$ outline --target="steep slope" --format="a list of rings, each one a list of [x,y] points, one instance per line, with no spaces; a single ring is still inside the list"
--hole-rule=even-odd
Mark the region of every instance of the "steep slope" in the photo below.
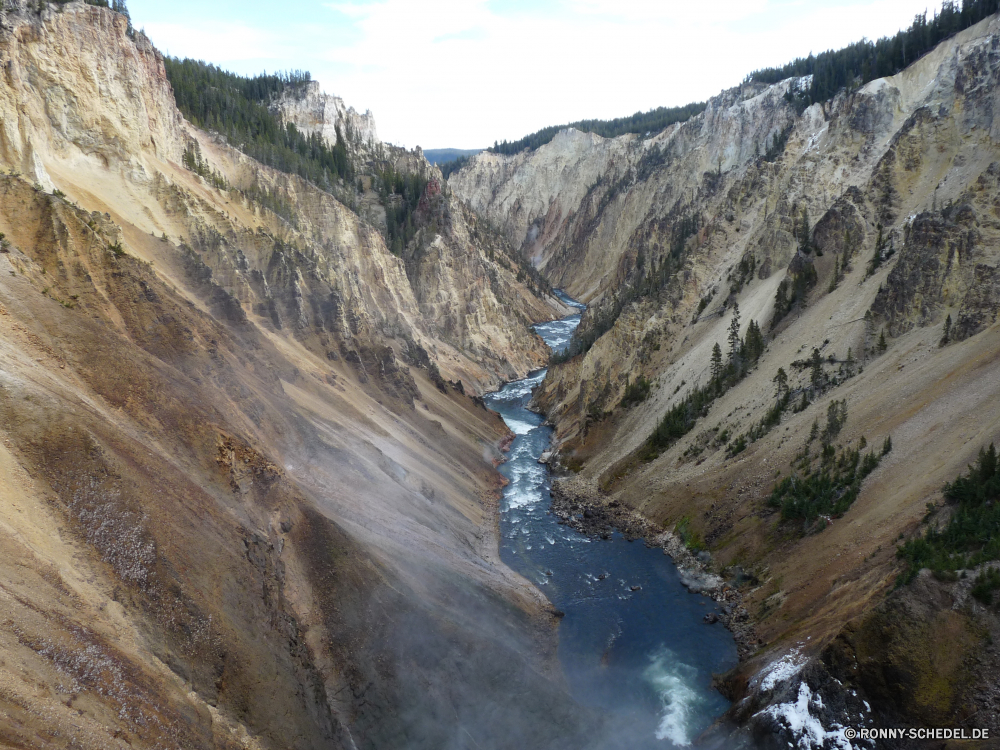
[[[445,382],[450,378],[480,388],[538,365],[544,349],[524,323],[559,312],[520,283],[503,247],[474,241],[475,220],[456,209],[451,232],[431,235],[405,259],[390,254],[377,228],[330,195],[296,178],[269,170],[184,122],[174,105],[161,58],[141,33],[130,39],[123,16],[76,2],[57,7],[7,1],[1,19],[0,158],[10,173],[0,177],[0,583],[0,744],[13,747],[305,748],[515,746],[536,735],[555,746],[578,747],[596,723],[579,715],[551,670],[554,655],[551,611],[540,594],[499,562],[496,534],[499,444],[508,434],[501,421]],[[194,148],[208,168],[206,179],[180,165]],[[437,306],[451,310],[452,330],[430,318]],[[428,291],[418,286],[436,262],[438,277]],[[428,190],[425,213],[441,210]],[[491,356],[478,356],[488,336]]]
[[[754,631],[745,653],[760,649],[730,682],[733,696],[756,695],[737,709],[743,719],[807,744],[779,706],[796,704],[800,682],[828,702],[838,689],[830,674],[869,700],[882,724],[957,716],[995,731],[989,666],[974,666],[983,633],[996,628],[996,617],[967,598],[968,586],[931,583],[894,594],[878,615],[860,617],[890,593],[900,568],[894,553],[899,537],[919,533],[929,503],[940,504],[940,487],[963,472],[981,447],[1000,437],[997,294],[1000,139],[995,118],[1000,23],[995,16],[947,41],[902,72],[797,112],[794,92],[806,82],[792,79],[770,87],[747,85],[715,97],[703,114],[649,138],[625,137],[610,142],[568,131],[537,150],[510,157],[480,154],[450,180],[457,193],[495,222],[543,268],[551,281],[591,302],[575,357],[552,368],[536,400],[558,427],[558,460],[574,473],[561,490],[602,506],[620,502],[712,554],[711,567],[740,589]],[[827,440],[837,458],[867,443],[878,467],[861,484],[857,500],[820,515],[769,499],[779,479],[833,470],[815,454]],[[742,341],[752,320],[767,334],[764,351],[731,350],[727,341],[738,304]],[[857,724],[860,703],[842,698],[821,720]],[[902,612],[923,618],[911,630],[884,626]],[[782,678],[764,679],[768,665],[786,653]],[[952,638],[954,662],[934,662],[945,638]],[[877,662],[863,679],[851,665],[863,655]],[[787,400],[772,382],[780,367],[788,375]],[[722,375],[712,375],[712,348],[720,344]],[[802,663],[823,653],[826,667],[802,669]],[[876,455],[885,437],[891,435],[891,453]]]
[[[379,234],[331,196],[298,179],[265,168],[184,123],[175,107],[159,55],[140,33],[113,65],[104,59],[106,50],[121,44],[126,35],[118,16],[72,5],[45,9],[38,21],[27,23],[22,12],[9,35],[3,142],[0,147],[6,161],[49,192],[56,182],[65,194],[103,212],[129,211],[118,217],[145,235],[166,236],[191,248],[221,288],[251,312],[295,331],[316,352],[346,350],[352,357],[379,345],[382,336],[429,344],[436,321],[421,316],[402,261],[389,254]],[[441,354],[441,369],[454,380],[467,371],[471,387],[480,388],[531,370],[543,359],[544,345],[524,329],[528,319],[555,312],[517,281],[516,273],[489,263],[481,246],[455,240],[448,231],[441,231],[454,267],[460,268],[459,286],[440,290],[443,303],[454,297],[449,355]],[[76,34],[85,15],[89,38],[80,40],[79,54],[63,62],[47,40]],[[501,331],[493,349],[501,355],[485,368],[461,351]],[[218,188],[219,180],[205,180],[178,167],[188,149],[196,150],[205,167],[231,189]],[[479,333],[474,322],[503,309],[512,319],[486,334]],[[360,289],[357,279],[379,278],[382,288]],[[493,292],[485,267],[494,268],[502,300]],[[427,225],[420,238],[425,247],[440,235]],[[413,167],[429,173],[433,170],[421,157]],[[104,195],[114,197],[106,207],[100,203]]]

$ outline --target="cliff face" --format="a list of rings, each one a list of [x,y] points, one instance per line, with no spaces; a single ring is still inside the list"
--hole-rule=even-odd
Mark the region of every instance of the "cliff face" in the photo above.
[[[378,136],[374,118],[370,110],[361,115],[351,107],[346,106],[342,98],[327,94],[322,91],[318,82],[312,81],[295,91],[287,94],[274,104],[274,108],[281,113],[284,121],[292,123],[306,134],[318,134],[330,143],[336,143],[338,130],[343,139],[359,151],[372,150],[383,145]]]
[[[543,361],[543,346],[524,324],[560,311],[525,287],[505,245],[429,189],[420,210],[424,241],[399,258],[388,251],[377,226],[331,196],[297,179],[266,168],[185,123],[175,108],[161,59],[144,37],[129,38],[123,17],[79,2],[41,10],[8,0],[0,18],[0,160],[8,173],[0,177],[0,590],[5,622],[0,641],[0,743],[16,747],[175,748],[450,747],[470,736],[481,746],[517,746],[536,732],[553,746],[578,746],[594,723],[579,718],[558,682],[547,675],[554,657],[550,613],[541,595],[499,563],[496,538],[497,444],[508,434],[501,422],[445,381],[476,389],[523,372]],[[179,165],[191,149],[235,190],[221,189]]]
[[[75,200],[93,195],[92,208],[116,214],[141,233],[167,237],[192,249],[220,287],[252,313],[294,332],[318,353],[367,350],[382,344],[382,337],[434,347],[439,341],[429,332],[439,321],[422,316],[414,296],[426,292],[410,284],[403,261],[389,253],[379,233],[331,196],[298,179],[269,170],[184,124],[174,104],[160,57],[144,37],[128,40],[124,18],[73,4],[60,11],[49,7],[29,22],[26,12],[8,10],[10,30],[4,49],[7,83],[2,93],[4,133],[0,149],[7,163],[50,192],[57,185]],[[512,315],[509,321],[491,319],[500,302],[490,293],[482,297],[488,309],[478,310],[478,297],[467,296],[477,278],[460,276],[456,286],[432,291],[442,301],[455,300],[450,328],[467,335],[450,336],[438,363],[445,376],[479,390],[532,369],[544,359],[544,344],[524,331],[527,320],[556,314],[561,308],[530,293],[505,267],[496,271]],[[322,133],[352,118],[310,85],[294,115]],[[464,353],[482,340],[477,321],[488,319],[500,335],[497,361],[485,366]],[[195,146],[207,166],[236,190],[220,190],[178,166],[184,151]],[[454,257],[477,256],[476,269],[488,262],[480,245],[453,240],[448,227],[438,229]],[[396,164],[430,175],[434,170],[420,157],[387,147]],[[421,242],[429,246],[438,233],[425,226]],[[352,142],[376,146],[356,132]],[[119,50],[123,53],[110,61],[106,50]],[[117,200],[124,189],[129,200]]]
[[[895,77],[878,80],[801,111],[795,108],[796,80],[723,92],[703,114],[654,136],[605,139],[565,132],[544,147],[512,157],[482,154],[450,179],[456,192],[497,224],[543,268],[551,281],[592,304],[581,329],[585,351],[552,369],[535,399],[557,426],[558,454],[570,490],[598,504],[626,504],[669,529],[681,522],[686,540],[711,550],[711,567],[741,586],[762,650],[733,679],[735,697],[755,696],[739,709],[746,721],[770,702],[795,705],[801,681],[828,700],[837,689],[830,673],[867,698],[886,723],[902,716],[877,682],[899,668],[901,701],[925,701],[923,676],[937,669],[903,642],[919,629],[921,642],[940,648],[940,623],[948,623],[967,654],[984,624],[961,587],[922,588],[894,596],[878,616],[852,621],[889,594],[900,568],[894,552],[900,537],[919,533],[928,502],[939,503],[941,486],[962,473],[981,447],[1000,438],[1000,384],[991,374],[998,363],[998,314],[1000,125],[994,116],[1000,71],[1000,22],[995,16],[947,41]],[[850,447],[892,435],[892,447],[848,508],[825,519],[823,528],[783,518],[768,500],[778,480],[793,473],[801,480],[813,430],[822,435],[832,403],[846,402],[846,421],[833,444]],[[754,320],[767,336],[759,360],[733,362],[737,382],[710,393],[712,348],[719,343],[727,366],[729,329],[738,304],[741,337]],[[989,692],[981,672],[968,690],[956,665],[941,665],[942,691],[933,711],[970,715]],[[864,680],[855,681],[844,659],[845,646],[887,656]],[[648,442],[667,413],[699,390],[708,399],[674,412],[675,424],[690,417],[694,428],[664,428],[659,448]],[[761,690],[762,676],[782,653],[795,665],[774,691]],[[774,414],[778,368],[785,372],[797,406]],[[912,632],[885,624],[902,611],[931,612]],[[754,720],[799,741],[779,708]],[[643,378],[650,382],[644,404],[625,409],[621,397]],[[821,677],[800,666],[826,646]],[[814,348],[822,359],[814,379],[807,361]],[[857,722],[857,715],[830,714],[823,721]],[[750,584],[738,571],[753,571]]]

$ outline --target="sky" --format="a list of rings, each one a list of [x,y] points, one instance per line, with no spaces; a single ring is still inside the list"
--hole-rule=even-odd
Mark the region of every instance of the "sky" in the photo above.
[[[280,3],[239,0],[127,0],[135,27],[144,29],[161,52],[200,59],[241,74],[294,69],[309,70],[327,92],[340,96],[358,111],[372,110],[381,140],[410,148],[482,148],[504,140],[515,140],[541,128],[589,118],[611,119],[660,106],[675,106],[706,99],[741,82],[753,69],[781,65],[803,55],[844,46],[863,37],[876,39],[908,26],[916,14],[941,8],[937,0],[501,0],[284,0]]]

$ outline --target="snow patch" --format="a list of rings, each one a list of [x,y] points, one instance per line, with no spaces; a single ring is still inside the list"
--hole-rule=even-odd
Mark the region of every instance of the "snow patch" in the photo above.
[[[771,690],[780,683],[784,682],[798,674],[806,663],[807,659],[801,655],[799,647],[791,651],[762,670],[757,679],[760,679],[760,690],[765,691]]]
[[[822,701],[818,695],[814,696],[808,685],[804,681],[799,687],[797,701],[771,706],[757,714],[768,715],[785,725],[791,732],[797,747],[801,750],[822,750],[828,741],[833,747],[843,750],[854,750],[854,746],[843,736],[842,728],[836,725],[833,730],[828,731],[816,717],[810,712],[810,708],[822,709]]]

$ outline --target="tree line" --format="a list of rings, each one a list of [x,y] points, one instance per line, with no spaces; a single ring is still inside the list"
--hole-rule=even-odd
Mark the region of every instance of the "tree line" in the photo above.
[[[329,190],[339,178],[351,178],[353,173],[343,137],[338,128],[336,145],[331,146],[318,132],[307,136],[291,123],[283,124],[280,118],[269,110],[268,104],[287,90],[298,88],[312,80],[308,71],[294,71],[245,77],[234,74],[202,61],[166,57],[164,63],[178,107],[188,120],[198,127],[220,133],[234,146],[259,162],[283,172],[295,174],[325,190]]]
[[[676,123],[683,122],[700,113],[707,107],[706,102],[696,102],[679,107],[659,107],[646,112],[637,112],[631,116],[607,120],[591,119],[578,121],[564,125],[547,127],[513,142],[496,142],[487,150],[494,153],[509,155],[517,154],[526,149],[533,151],[551,141],[558,132],[570,127],[583,132],[591,132],[606,138],[610,138],[630,133],[639,134],[659,132]]]
[[[747,77],[746,82],[773,84],[792,77],[814,76],[809,89],[801,94],[804,104],[827,101],[843,88],[864,84],[872,80],[896,74],[944,40],[986,18],[1000,9],[1000,0],[962,0],[960,4],[954,0],[945,0],[939,13],[928,19],[926,12],[916,15],[910,27],[891,37],[884,37],[872,42],[864,39],[839,50],[831,50],[796,60],[781,67],[767,68],[755,71]]]

